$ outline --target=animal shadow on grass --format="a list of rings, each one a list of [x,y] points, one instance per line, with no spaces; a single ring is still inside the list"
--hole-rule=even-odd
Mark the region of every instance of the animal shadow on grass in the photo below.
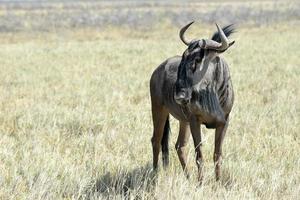
[[[151,164],[144,165],[146,166],[136,168],[130,171],[122,170],[115,173],[109,172],[105,174],[98,178],[89,185],[84,192],[85,194],[82,199],[93,199],[99,197],[110,199],[117,196],[122,197],[122,199],[132,199],[133,196],[135,200],[136,199],[141,199],[139,198],[145,194],[143,193],[148,193],[154,190],[156,184],[157,176],[156,172],[153,171]]]

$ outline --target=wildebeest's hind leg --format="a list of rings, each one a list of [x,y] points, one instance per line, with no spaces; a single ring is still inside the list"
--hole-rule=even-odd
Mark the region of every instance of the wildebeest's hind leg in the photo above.
[[[200,183],[201,185],[203,177],[202,173],[203,163],[203,158],[201,150],[201,146],[202,146],[200,123],[196,117],[194,117],[191,122],[190,125],[192,135],[194,142],[196,157],[196,162],[198,169],[198,180]]]
[[[186,166],[187,162],[187,156],[186,147],[189,139],[190,133],[188,129],[189,128],[189,124],[186,122],[180,121],[180,125],[178,138],[175,146],[181,164],[187,178],[189,178],[189,175],[188,170]]]
[[[220,169],[222,160],[221,155],[222,157],[222,145],[224,137],[225,136],[229,121],[228,114],[226,117],[226,123],[221,125],[216,128],[215,135],[215,147],[213,159],[214,159],[215,169],[216,180],[218,181],[220,178],[220,173],[221,175]]]
[[[167,110],[167,109],[160,105],[154,104],[152,101],[152,116],[154,129],[153,132],[153,136],[151,140],[152,144],[153,152],[153,167],[155,170],[157,169],[159,156],[160,151],[161,147],[161,143],[164,133],[164,131],[167,119],[169,114]],[[168,162],[168,157],[169,156],[165,155],[164,160],[166,160],[164,165],[166,165]]]

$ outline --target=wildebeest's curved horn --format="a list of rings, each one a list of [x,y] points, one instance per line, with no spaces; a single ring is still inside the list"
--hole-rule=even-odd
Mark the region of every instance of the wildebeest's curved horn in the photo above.
[[[207,39],[202,39],[201,41],[200,39],[198,43],[201,48],[206,49],[217,49],[221,47],[221,43],[219,43],[213,40]]]
[[[226,50],[224,49],[228,48],[229,44],[229,41],[222,29],[219,27],[217,23],[216,24],[219,34],[221,41],[221,46],[216,49],[217,50]]]
[[[190,25],[194,23],[194,21],[190,22],[190,23],[186,25],[182,28],[181,29],[179,33],[180,38],[184,44],[188,45],[187,46],[191,43],[189,42],[188,42],[184,36],[185,31],[189,28]]]

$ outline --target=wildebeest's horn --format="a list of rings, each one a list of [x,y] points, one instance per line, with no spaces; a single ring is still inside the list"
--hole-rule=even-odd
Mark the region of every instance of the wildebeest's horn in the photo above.
[[[216,49],[220,48],[221,44],[222,43],[219,43],[213,40],[207,39],[202,39],[201,41],[200,39],[198,43],[201,48],[206,49]]]
[[[228,39],[223,31],[218,25],[217,22],[216,24],[219,34],[221,41],[221,45],[218,49],[217,47],[217,50],[225,50],[227,47],[228,49],[229,43]]]
[[[190,42],[188,42],[184,36],[185,31],[189,28],[190,25],[194,23],[194,21],[191,22],[183,27],[183,29],[182,27],[179,34],[181,41],[182,39],[182,42],[188,46]]]

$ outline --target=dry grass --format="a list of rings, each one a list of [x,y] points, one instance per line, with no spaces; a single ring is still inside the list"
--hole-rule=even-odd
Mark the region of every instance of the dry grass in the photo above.
[[[148,85],[151,72],[166,58],[183,52],[184,48],[177,36],[178,29],[168,25],[163,31],[141,32],[115,28],[101,32],[88,30],[82,31],[41,34],[35,39],[26,34],[20,33],[16,35],[2,34],[0,40],[7,43],[1,43],[0,60],[0,133],[0,199],[121,199],[125,197],[132,199],[279,199],[296,199],[300,196],[299,121],[299,82],[300,78],[299,45],[299,28],[284,26],[246,29],[242,27],[234,37],[237,41],[236,46],[224,54],[230,65],[233,82],[236,93],[236,100],[224,146],[224,159],[222,180],[219,184],[214,181],[212,156],[213,150],[213,132],[203,128],[205,142],[204,146],[205,166],[203,186],[197,187],[196,180],[187,181],[183,175],[175,150],[171,147],[171,167],[166,171],[161,170],[156,178],[151,171],[151,164],[152,157],[150,141],[152,130]],[[206,37],[211,33],[198,24],[189,32]],[[172,147],[177,136],[177,122],[172,119]],[[190,140],[189,165],[195,170],[192,143]]]

